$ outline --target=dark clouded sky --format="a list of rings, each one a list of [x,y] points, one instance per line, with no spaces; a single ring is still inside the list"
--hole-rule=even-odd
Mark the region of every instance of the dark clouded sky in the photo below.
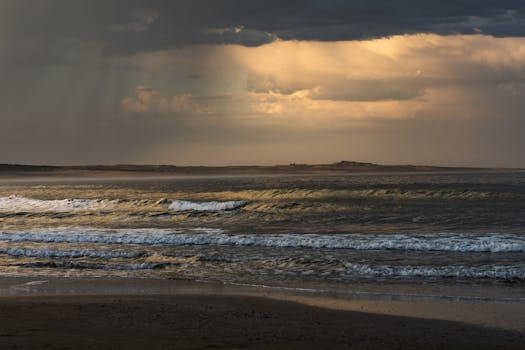
[[[232,164],[265,164],[299,162],[323,163],[341,160],[452,165],[525,166],[525,1],[485,0],[428,1],[294,0],[287,1],[205,0],[177,1],[143,0],[0,0],[0,163],[97,164],[105,163]]]

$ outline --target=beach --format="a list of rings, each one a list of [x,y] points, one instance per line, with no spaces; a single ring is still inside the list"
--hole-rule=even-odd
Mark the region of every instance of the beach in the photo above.
[[[516,349],[525,350],[525,1],[509,0],[402,1],[114,0],[0,0],[0,350],[7,349],[308,349]]]
[[[233,175],[164,177],[17,178],[0,180],[0,348],[101,349],[231,348],[372,349],[519,349],[525,348],[525,267],[523,258],[525,250],[524,220],[525,176],[522,172],[466,172],[346,174]]]
[[[183,281],[113,280],[49,280],[9,279],[2,280],[0,302],[0,347],[7,349],[193,349],[215,348],[286,349],[295,347],[305,349],[521,349],[525,346],[524,305],[493,303],[426,302],[407,302],[339,299],[305,293],[204,284]]]

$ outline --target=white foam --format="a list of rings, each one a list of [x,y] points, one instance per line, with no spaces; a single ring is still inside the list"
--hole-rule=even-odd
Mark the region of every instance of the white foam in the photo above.
[[[18,266],[33,268],[60,268],[65,269],[108,270],[147,270],[160,269],[168,267],[174,265],[170,263],[140,263],[118,264],[111,264],[93,263],[70,261],[64,261],[60,262],[45,262],[23,263]]]
[[[402,250],[425,251],[478,252],[525,252],[525,236],[516,234],[490,233],[440,233],[418,234],[259,234],[245,234],[239,235],[227,234],[222,229],[199,228],[183,231],[172,229],[123,229],[63,228],[61,229],[45,229],[25,231],[0,231],[0,240],[15,242],[79,243],[134,244],[152,245],[156,244],[173,245],[219,245],[242,246],[287,247],[369,250]]]
[[[30,213],[53,212],[69,212],[85,210],[94,210],[103,208],[108,205],[104,201],[93,199],[71,199],[49,200],[34,199],[15,195],[12,195],[7,197],[0,197],[0,212],[9,213],[18,213],[23,212]]]
[[[230,201],[220,202],[216,201],[206,202],[196,202],[180,200],[173,200],[169,206],[169,209],[177,211],[191,210],[200,211],[220,211],[231,210],[239,208],[246,205],[248,203],[245,201]]]
[[[78,258],[82,257],[93,258],[111,259],[116,258],[134,258],[142,256],[144,253],[137,252],[115,251],[106,251],[82,249],[83,250],[66,250],[44,249],[18,248],[8,248],[0,247],[0,254],[4,254],[16,257],[28,257],[51,258]]]
[[[345,263],[348,274],[362,276],[385,277],[430,277],[453,278],[503,279],[507,280],[514,279],[525,280],[525,264],[505,265],[492,265],[470,266],[459,265],[439,266],[414,266],[372,265],[365,264]]]

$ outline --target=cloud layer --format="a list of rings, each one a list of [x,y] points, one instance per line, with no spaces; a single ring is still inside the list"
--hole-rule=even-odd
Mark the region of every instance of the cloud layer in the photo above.
[[[164,50],[192,44],[237,44],[249,46],[256,46],[279,40],[335,41],[352,40],[364,40],[401,34],[432,33],[443,35],[460,34],[481,34],[503,37],[525,35],[525,2],[518,0],[457,0],[453,1],[413,0],[396,1],[290,0],[245,1],[241,0],[184,0],[174,1],[152,0],[116,0],[96,1],[74,0],[5,0],[0,3],[0,40],[9,46],[9,55],[2,55],[4,61],[17,62],[40,60],[44,62],[65,60],[77,50],[96,47],[106,53],[123,55],[139,52]]]
[[[307,1],[237,1],[229,0],[157,1],[4,0],[0,2],[0,162],[53,163],[166,163],[203,164],[325,162],[346,159],[392,163],[523,166],[525,91],[525,4],[521,1]]]

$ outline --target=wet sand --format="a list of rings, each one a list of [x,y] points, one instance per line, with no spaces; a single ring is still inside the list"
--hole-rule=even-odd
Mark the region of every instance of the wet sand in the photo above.
[[[525,322],[523,318],[525,305],[498,303],[426,302],[342,299],[308,293],[288,292],[180,281],[111,279],[63,279],[41,280],[12,278],[0,280],[0,349],[199,349],[203,348],[312,349],[525,349]]]
[[[521,332],[478,327],[457,322],[433,320],[327,309],[291,302],[244,296],[196,295],[144,296],[58,296],[4,297],[0,299],[0,349],[165,349],[236,348],[277,349],[293,348],[304,349],[525,349],[525,337]]]

